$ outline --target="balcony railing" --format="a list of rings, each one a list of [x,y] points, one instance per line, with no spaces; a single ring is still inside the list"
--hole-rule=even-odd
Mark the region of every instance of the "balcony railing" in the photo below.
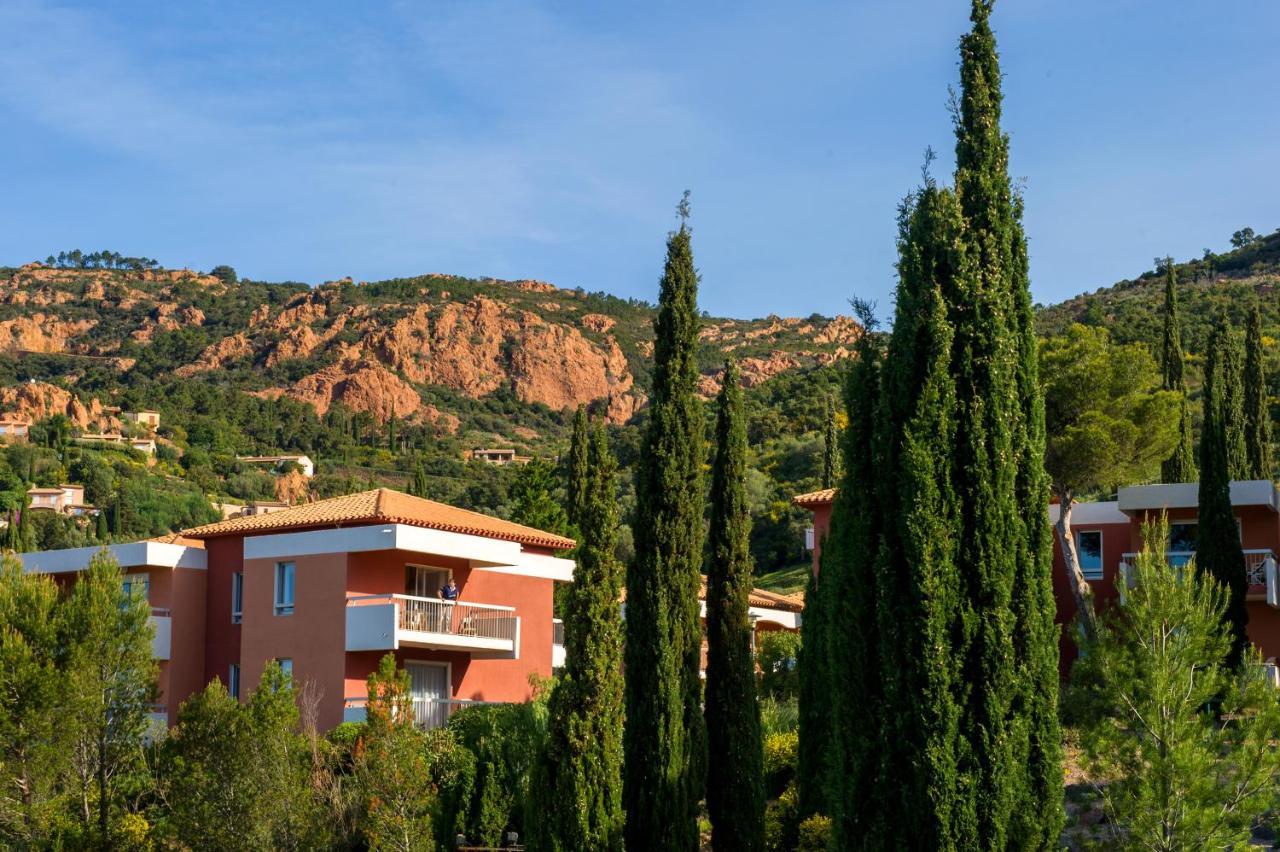
[[[370,650],[369,646],[351,647],[354,621],[381,630],[384,639],[392,639],[390,627],[394,629],[394,643],[380,647],[396,647],[400,644],[453,648],[472,648],[515,651],[519,636],[519,619],[513,607],[446,600],[398,594],[354,596],[347,599],[348,650]],[[384,624],[379,613],[386,611],[389,617],[393,608],[392,624]]]
[[[419,728],[428,729],[443,727],[455,712],[467,707],[495,705],[505,702],[498,702],[475,700],[437,698],[421,696],[412,696],[411,703],[415,723]],[[367,714],[367,697],[347,697],[344,702],[344,721],[363,722]]]
[[[1259,591],[1266,588],[1266,559],[1274,559],[1273,551],[1266,548],[1260,549],[1243,549],[1247,584],[1252,587],[1260,587]],[[1133,581],[1133,566],[1138,554],[1130,552],[1122,554],[1120,569],[1126,583],[1131,585]],[[1167,551],[1165,555],[1171,565],[1180,567],[1191,562],[1195,555],[1195,551]]]

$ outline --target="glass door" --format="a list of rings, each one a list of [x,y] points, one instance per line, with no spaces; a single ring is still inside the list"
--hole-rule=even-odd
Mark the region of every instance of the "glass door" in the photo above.
[[[447,664],[435,663],[419,663],[409,662],[405,667],[410,677],[411,696],[415,721],[420,727],[431,728],[441,727],[447,722],[450,696],[449,671]]]

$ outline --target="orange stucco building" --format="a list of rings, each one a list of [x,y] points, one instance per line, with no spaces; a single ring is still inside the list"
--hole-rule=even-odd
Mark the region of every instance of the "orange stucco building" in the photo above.
[[[1083,572],[1092,588],[1096,606],[1104,609],[1118,598],[1122,582],[1127,582],[1125,568],[1143,546],[1143,526],[1163,514],[1169,523],[1168,558],[1175,563],[1188,561],[1194,556],[1198,498],[1198,483],[1174,483],[1120,488],[1116,500],[1075,504],[1070,517]],[[1277,582],[1275,553],[1280,551],[1280,493],[1270,480],[1231,482],[1231,501],[1239,524],[1247,585],[1248,636],[1267,661],[1280,656],[1280,586]],[[1077,653],[1068,628],[1076,617],[1076,605],[1068,584],[1060,541],[1054,534],[1053,581],[1057,623],[1063,626],[1060,659],[1064,675]],[[818,574],[822,539],[828,531],[836,490],[832,489],[793,497],[796,504],[813,512],[813,571]],[[1057,524],[1059,506],[1049,506],[1050,520]]]
[[[410,672],[415,713],[423,724],[441,724],[453,708],[469,703],[523,701],[531,696],[530,676],[550,677],[559,648],[554,647],[552,602],[555,583],[572,581],[574,563],[554,554],[574,546],[572,539],[383,488],[266,514],[229,519],[161,540],[110,546],[134,593],[145,594],[152,608],[161,697],[154,716],[166,723],[185,699],[217,677],[241,698],[251,692],[268,660],[278,660],[316,697],[320,729],[363,717],[367,678],[388,651]],[[27,570],[50,572],[66,583],[87,566],[97,547],[23,554]],[[450,578],[457,587],[456,601],[442,598],[442,588]]]

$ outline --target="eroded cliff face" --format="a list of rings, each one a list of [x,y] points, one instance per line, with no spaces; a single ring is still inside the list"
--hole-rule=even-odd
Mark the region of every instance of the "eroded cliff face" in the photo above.
[[[166,366],[180,379],[203,380],[230,369],[253,389],[253,373],[267,379],[249,392],[264,396],[285,395],[311,405],[322,415],[337,403],[384,421],[391,417],[432,423],[447,433],[459,428],[458,417],[424,403],[421,392],[434,385],[475,400],[506,389],[519,400],[561,410],[586,404],[615,424],[630,420],[648,401],[634,374],[652,357],[651,309],[606,300],[541,281],[478,282],[437,274],[377,285],[354,284],[350,279],[283,291],[245,282],[235,285],[188,270],[68,270],[30,264],[0,279],[0,351],[88,356],[123,372],[132,369],[143,349],[156,344],[162,335],[185,336],[186,362]],[[702,332],[703,345],[738,358],[749,387],[787,370],[828,363],[847,356],[863,329],[849,317],[800,319],[771,317],[757,321],[711,320]],[[719,388],[719,369],[704,375],[700,390],[709,396]],[[68,376],[75,378],[75,360],[68,357]],[[45,410],[28,399],[33,412]]]
[[[99,400],[93,399],[87,404],[65,389],[44,382],[26,382],[18,385],[0,388],[0,411],[21,415],[34,422],[58,414],[67,416],[74,426],[86,431],[118,431],[121,427],[119,419],[105,411]]]

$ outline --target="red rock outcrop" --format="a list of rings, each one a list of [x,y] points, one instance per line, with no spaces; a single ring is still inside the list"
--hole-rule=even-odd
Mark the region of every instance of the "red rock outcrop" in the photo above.
[[[0,322],[0,351],[26,351],[44,353],[52,353],[68,351],[70,339],[90,329],[97,323],[93,320],[84,320],[73,322],[63,321],[54,315],[38,312],[28,316],[22,316]]]
[[[0,411],[16,413],[35,421],[57,414],[65,415],[80,429],[97,431],[104,430],[119,431],[120,420],[107,414],[98,399],[94,398],[87,404],[65,389],[44,382],[29,382],[9,387],[0,387]]]
[[[177,368],[174,372],[179,377],[189,377],[205,371],[222,368],[228,362],[253,354],[253,346],[245,333],[241,332],[211,344],[205,348],[194,363]]]
[[[417,413],[421,405],[421,399],[413,388],[377,361],[367,359],[358,361],[334,364],[295,383],[287,392],[290,397],[311,404],[321,416],[338,402],[353,410],[370,412],[380,423],[389,420],[393,413],[399,418],[408,418]]]

